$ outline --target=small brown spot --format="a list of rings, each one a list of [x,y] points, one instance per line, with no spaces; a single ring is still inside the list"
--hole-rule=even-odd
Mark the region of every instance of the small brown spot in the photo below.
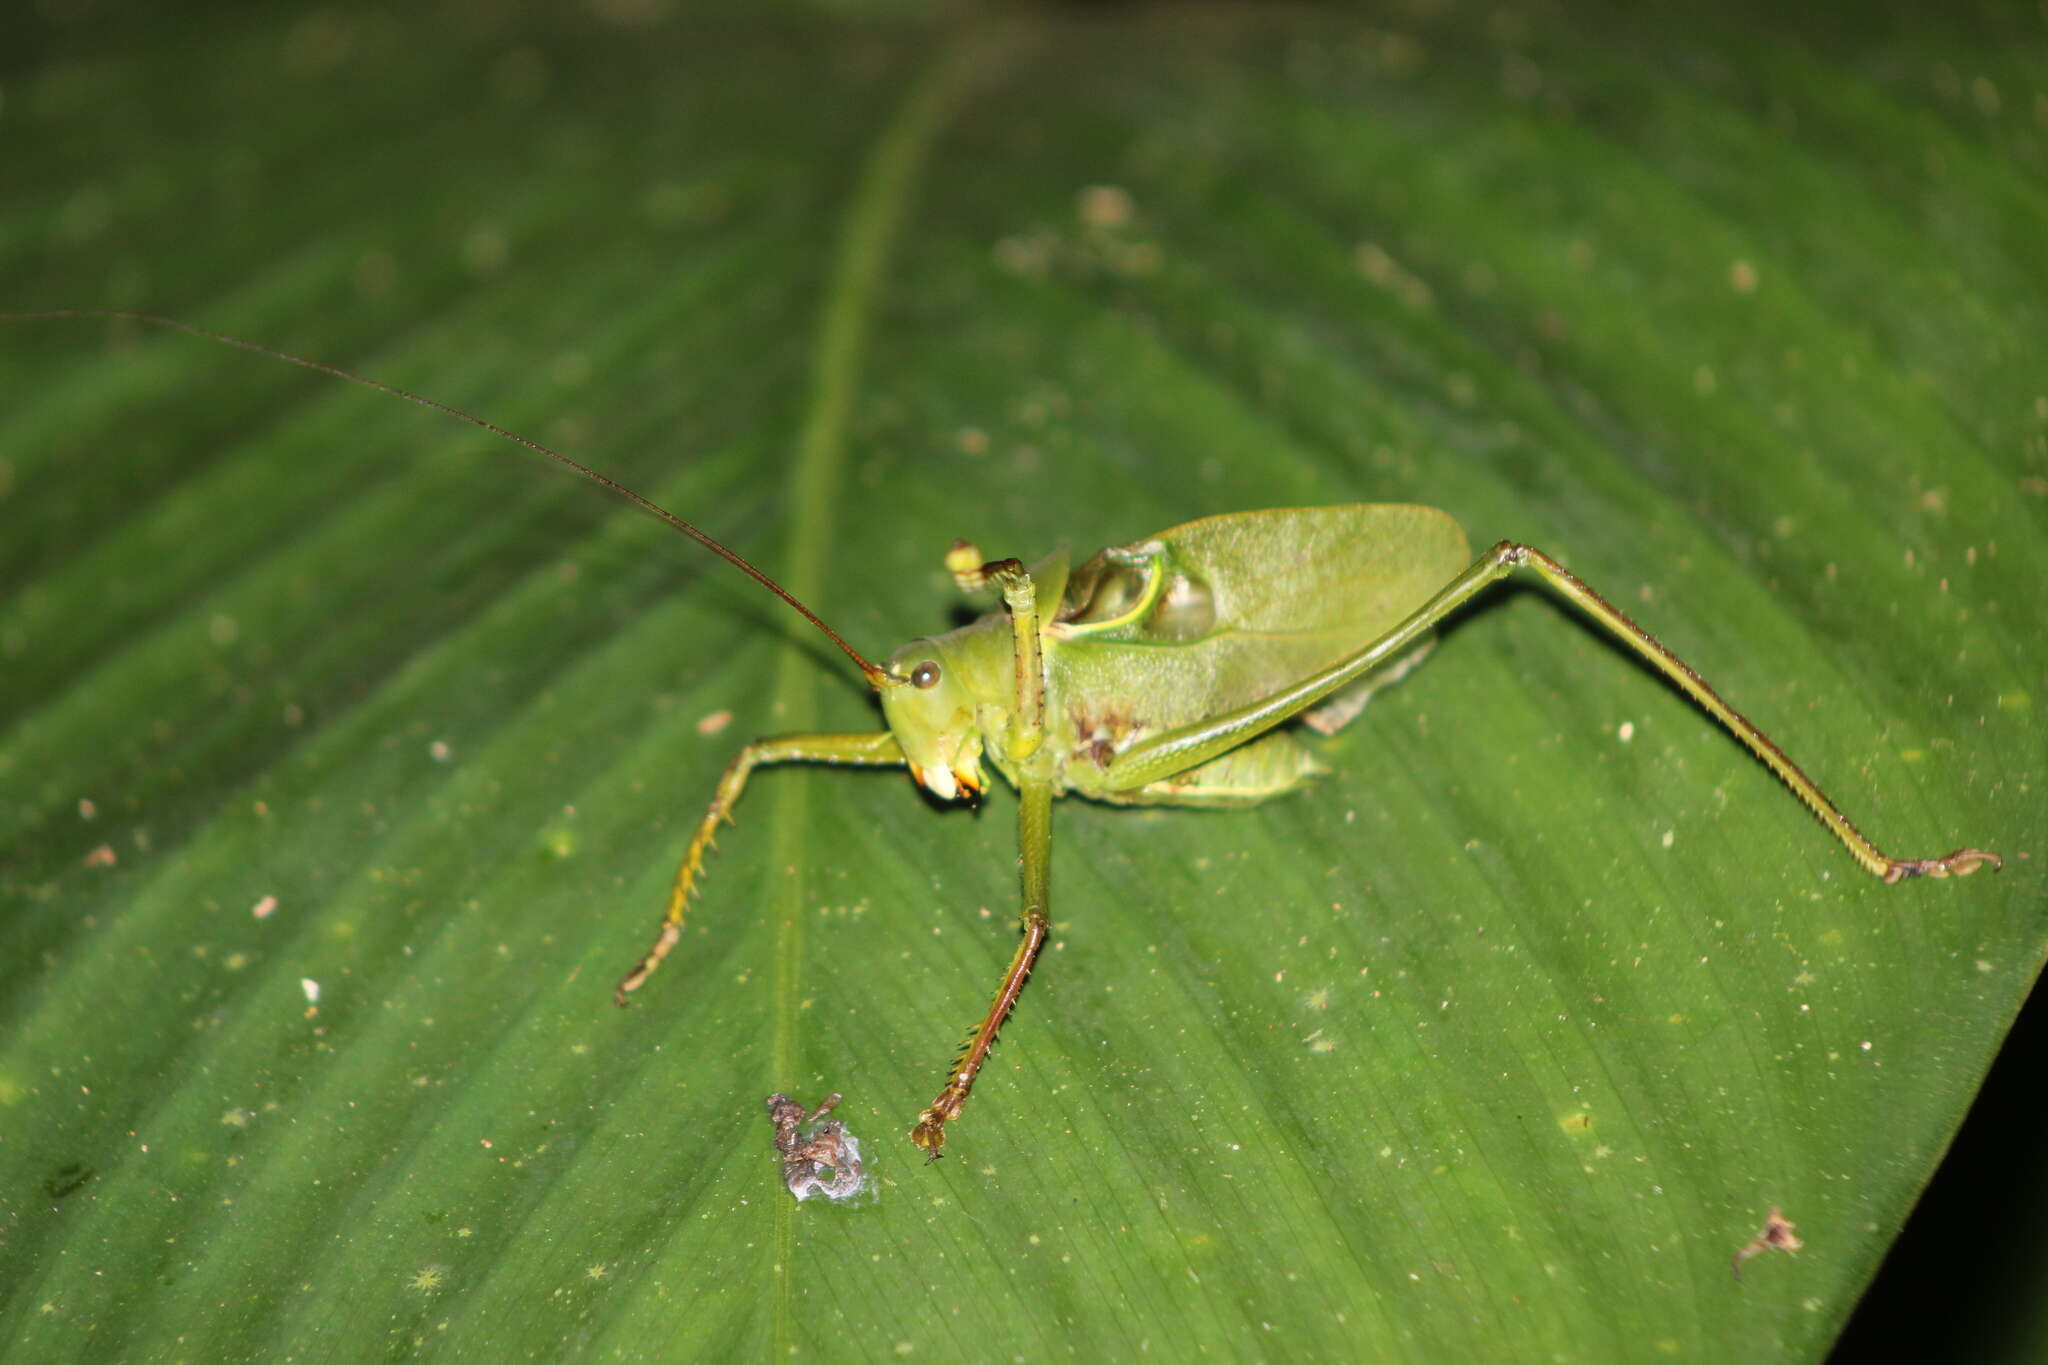
[[[117,856],[110,844],[102,843],[87,854],[83,861],[85,867],[110,867],[117,864]]]
[[[1142,724],[1132,717],[1113,711],[1091,716],[1086,710],[1074,709],[1069,716],[1077,742],[1072,752],[1075,760],[1089,762],[1102,769],[1108,768],[1119,749],[1131,739]]]
[[[1128,226],[1134,216],[1134,202],[1129,192],[1120,187],[1107,185],[1085,187],[1077,198],[1077,215],[1087,227],[1111,231]]]
[[[1801,1249],[1803,1243],[1795,1234],[1795,1224],[1783,1217],[1779,1208],[1773,1205],[1768,1212],[1764,1223],[1756,1237],[1735,1252],[1731,1270],[1738,1281],[1742,1278],[1741,1270],[1743,1263],[1755,1256],[1774,1249],[1792,1252]]]

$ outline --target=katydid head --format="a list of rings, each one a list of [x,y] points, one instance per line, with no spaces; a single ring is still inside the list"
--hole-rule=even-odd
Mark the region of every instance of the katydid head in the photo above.
[[[896,651],[887,664],[888,675],[904,684],[881,689],[881,703],[887,724],[897,741],[914,778],[927,790],[944,801],[979,795],[986,783],[981,764],[984,743],[980,711],[983,705],[977,639],[967,630],[945,636],[920,639]]]

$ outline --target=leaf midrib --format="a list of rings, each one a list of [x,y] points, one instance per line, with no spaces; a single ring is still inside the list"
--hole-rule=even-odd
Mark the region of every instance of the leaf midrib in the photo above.
[[[915,181],[965,75],[964,49],[956,47],[920,72],[889,117],[856,180],[820,315],[810,386],[795,467],[789,562],[783,581],[800,600],[820,601],[833,548],[850,426],[867,341],[891,255]],[[776,1085],[794,1084],[799,1047],[799,1005],[803,955],[803,859],[809,842],[807,796],[802,783],[777,785],[770,866],[783,872],[777,883],[771,1062]],[[775,1350],[779,1356],[796,1348],[791,1306],[796,1202],[779,1199],[770,1259]],[[795,730],[814,726],[819,681],[812,653],[792,649],[778,663],[773,694],[776,716]]]

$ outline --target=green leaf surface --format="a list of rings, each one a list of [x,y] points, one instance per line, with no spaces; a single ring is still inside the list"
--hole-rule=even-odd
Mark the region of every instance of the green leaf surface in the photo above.
[[[676,859],[725,762],[757,734],[879,723],[846,660],[710,555],[532,456],[392,398],[177,334],[102,320],[10,324],[0,357],[0,1344],[21,1360],[875,1356],[1457,1360],[1815,1358],[1834,1339],[1943,1152],[2041,963],[2048,552],[2048,145],[2037,14],[1875,20],[1753,9],[1654,20],[1597,8],[1057,10],[916,18],[605,5],[544,20],[462,3],[436,8],[48,11],[5,59],[4,307],[144,307],[352,367],[561,447],[698,523],[779,576],[871,655],[959,618],[940,555],[956,535],[999,555],[1091,550],[1222,510],[1362,501],[1425,502],[1556,555],[1699,668],[1896,856],[1997,848],[2003,874],[1880,886],[1691,703],[1539,589],[1503,589],[1459,616],[1428,665],[1323,748],[1337,771],[1312,792],[1232,814],[1062,804],[1055,821],[1055,938],[937,1167],[904,1140],[1014,948],[1014,798],[945,810],[890,773],[772,770],[750,790],[673,957],[624,1012],[609,993],[652,934]],[[862,1201],[796,1204],[782,1188],[762,1100],[778,1089],[808,1103],[835,1089],[873,1177]],[[1776,1206],[1806,1245],[1729,1267]]]

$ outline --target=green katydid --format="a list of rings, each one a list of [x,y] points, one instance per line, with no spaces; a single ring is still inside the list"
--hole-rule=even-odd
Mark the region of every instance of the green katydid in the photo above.
[[[699,528],[577,461],[476,417],[401,388],[169,318],[73,309],[0,318],[115,317],[175,328],[375,388],[449,414],[557,461],[638,505],[698,541],[782,598],[846,652],[878,694],[887,729],[872,733],[791,735],[751,742],[730,763],[682,858],[655,941],[615,991],[622,1005],[676,945],[705,858],[756,768],[793,762],[901,767],[940,800],[973,799],[987,786],[984,759],[1018,790],[1022,939],[985,1014],[911,1132],[912,1143],[936,1160],[1048,934],[1052,799],[1067,792],[1115,804],[1250,806],[1301,787],[1325,768],[1288,723],[1299,720],[1328,734],[1351,721],[1374,689],[1399,677],[1424,657],[1436,625],[1491,584],[1525,568],[1692,698],[1768,765],[1865,869],[1886,881],[1967,874],[2000,858],[1971,846],[1931,859],[1893,859],[1873,845],[1781,750],[1664,646],[1544,552],[1505,540],[1474,559],[1459,524],[1436,508],[1381,504],[1246,512],[1199,520],[1099,553],[1071,570],[1058,555],[1028,568],[1018,559],[985,560],[973,546],[957,542],[945,560],[962,589],[998,588],[1003,608],[952,632],[917,640],[875,665],[766,574]]]

